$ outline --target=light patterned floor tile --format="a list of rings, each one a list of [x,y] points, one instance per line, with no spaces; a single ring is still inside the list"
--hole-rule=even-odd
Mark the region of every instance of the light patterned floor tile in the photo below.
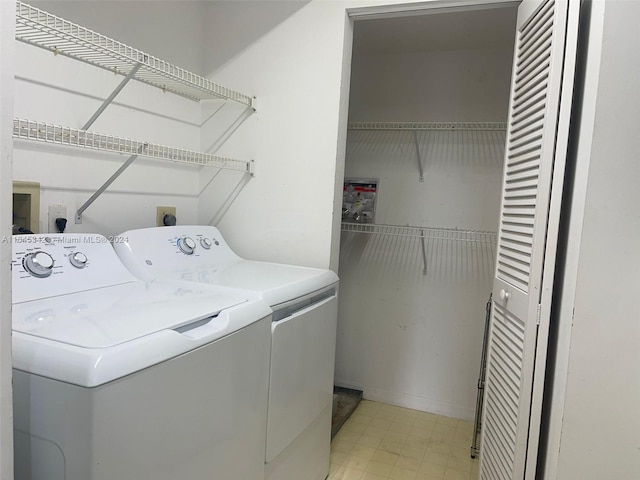
[[[419,469],[419,472],[433,476],[441,479],[444,475],[446,468],[445,466],[432,463],[423,461]]]
[[[400,455],[396,463],[396,467],[397,467],[417,472],[422,462],[421,457],[420,459],[412,457]]]
[[[385,434],[385,435],[383,440],[391,442],[399,443],[403,443],[407,440],[408,436],[408,434],[399,432],[394,432],[390,431]]]
[[[430,444],[428,440],[419,436],[409,435],[408,436],[404,443],[406,447],[414,448],[418,448],[424,450],[428,448]]]
[[[360,442],[355,445],[350,454],[356,456],[370,460],[373,456],[376,450],[377,449],[367,446],[363,446]]]
[[[364,472],[363,476],[359,479],[362,480],[388,480],[388,477],[386,476],[377,475],[377,474],[370,472]]]
[[[333,464],[341,465],[348,455],[349,454],[337,451],[335,451],[331,453],[330,461]]]
[[[424,461],[428,462],[446,467],[447,463],[448,463],[449,455],[447,454],[438,453],[427,450],[423,459],[423,463]]]
[[[331,444],[331,461],[328,480],[478,480],[478,461],[470,458],[470,449],[474,424],[470,422],[385,404],[363,400],[356,411],[345,424]]]
[[[371,460],[391,465],[395,465],[399,455],[394,453],[383,450],[378,449],[374,454]]]
[[[379,449],[398,455],[400,455],[405,445],[401,442],[396,442],[385,439],[379,444]]]
[[[363,433],[365,435],[373,435],[378,436],[381,440],[388,432],[388,430],[377,427],[370,425],[368,426],[367,426]]]
[[[417,475],[417,471],[415,471],[395,466],[391,473],[389,477],[392,480],[415,480]]]
[[[440,476],[436,476],[424,473],[418,472],[418,474],[415,480],[440,480],[443,478]]]
[[[365,472],[369,472],[385,477],[383,478],[388,478],[395,465],[391,464],[388,464],[380,462],[372,461],[367,465]]]
[[[375,448],[379,446],[382,440],[383,436],[363,434],[358,441],[358,445]]]
[[[349,432],[361,434],[367,429],[367,425],[350,422],[346,422],[341,429],[341,431],[343,430],[347,432]]]
[[[341,441],[352,443],[356,443],[359,439],[361,435],[361,433],[357,433],[341,430],[335,436],[336,440]]]
[[[410,433],[412,429],[412,425],[410,424],[400,423],[396,421],[395,421],[390,425],[389,429],[391,432],[395,432],[399,433],[408,434]]]
[[[349,454],[356,444],[353,444],[355,443],[338,440],[334,440],[331,445],[331,452],[335,451],[344,453]]]
[[[370,460],[351,454],[342,462],[342,466],[347,468],[351,468],[365,471],[367,465],[370,461]]]
[[[447,468],[444,475],[443,480],[469,480],[469,476],[470,476],[469,472],[454,469],[448,468]]]
[[[347,468],[342,466],[333,474],[332,479],[339,480],[360,480],[364,473],[364,471],[352,468]]]
[[[369,425],[370,427],[374,427],[379,429],[388,430],[392,426],[393,422],[390,420],[385,419],[376,417]]]

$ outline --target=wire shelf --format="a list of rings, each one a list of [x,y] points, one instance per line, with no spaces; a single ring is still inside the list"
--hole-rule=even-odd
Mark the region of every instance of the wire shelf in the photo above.
[[[221,86],[207,79],[122,43],[73,23],[17,0],[16,5],[16,39],[20,41],[46,49],[56,54],[61,54],[125,76],[138,65],[141,65],[133,77],[139,81],[196,101],[208,99],[228,99],[254,108],[254,103],[252,97]]]
[[[174,162],[203,166],[208,166],[231,170],[253,173],[253,162],[240,160],[226,157],[144,142],[67,127],[29,120],[14,118],[13,133],[14,138],[75,147],[79,147],[108,152],[123,154],[137,155]]]
[[[348,124],[348,130],[407,130],[411,131],[424,130],[455,130],[478,131],[506,131],[506,123],[500,122],[353,122]]]
[[[495,245],[497,240],[497,232],[485,231],[467,230],[444,228],[374,224],[342,223],[342,231],[379,235],[385,235],[405,237],[413,237],[436,240],[462,242],[483,243]]]
[[[448,281],[490,281],[494,268],[497,236],[496,232],[443,228],[371,224],[342,223],[341,261],[360,276],[376,281],[382,278],[388,279],[392,278],[399,283],[406,281],[414,282],[420,277]],[[417,266],[422,266],[420,274]]]

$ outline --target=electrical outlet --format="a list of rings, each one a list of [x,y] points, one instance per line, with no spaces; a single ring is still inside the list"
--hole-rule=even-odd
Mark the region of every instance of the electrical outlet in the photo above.
[[[172,206],[156,206],[156,226],[165,226],[163,220],[164,220],[164,216],[169,214],[175,216],[176,216],[176,207]]]
[[[47,233],[60,233],[56,226],[55,222],[56,218],[67,218],[67,210],[66,205],[48,205],[48,226]]]

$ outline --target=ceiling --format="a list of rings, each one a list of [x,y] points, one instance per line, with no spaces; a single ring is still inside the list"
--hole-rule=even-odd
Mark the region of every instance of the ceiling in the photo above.
[[[354,21],[354,38],[353,51],[354,55],[364,55],[414,53],[448,50],[460,50],[478,48],[512,47],[514,42],[517,11],[516,6],[468,11],[459,11],[447,13],[416,14],[409,16]]]

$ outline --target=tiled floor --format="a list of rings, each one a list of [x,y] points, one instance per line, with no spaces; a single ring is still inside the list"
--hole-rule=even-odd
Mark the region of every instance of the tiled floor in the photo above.
[[[478,461],[470,459],[473,423],[422,412],[364,400],[332,441],[329,480],[474,480],[478,478]]]

